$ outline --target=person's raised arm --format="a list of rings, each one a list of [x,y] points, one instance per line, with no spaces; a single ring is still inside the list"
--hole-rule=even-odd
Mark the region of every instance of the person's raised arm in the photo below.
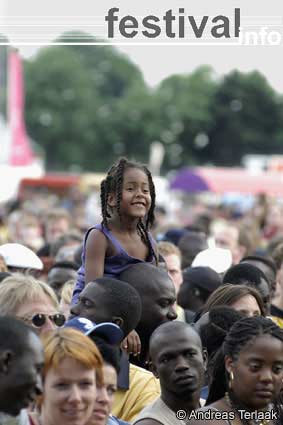
[[[105,258],[107,247],[107,240],[103,233],[96,229],[93,229],[89,234],[87,238],[86,244],[85,261],[85,286],[89,282],[95,280],[96,278],[103,277],[104,273],[104,268]]]

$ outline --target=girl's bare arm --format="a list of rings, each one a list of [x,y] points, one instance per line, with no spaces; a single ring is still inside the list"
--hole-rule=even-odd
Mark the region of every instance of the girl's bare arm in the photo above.
[[[104,268],[105,258],[107,247],[107,240],[103,233],[96,229],[93,229],[89,234],[86,242],[85,265],[85,285],[89,282],[94,280],[99,277],[103,277],[104,273]]]

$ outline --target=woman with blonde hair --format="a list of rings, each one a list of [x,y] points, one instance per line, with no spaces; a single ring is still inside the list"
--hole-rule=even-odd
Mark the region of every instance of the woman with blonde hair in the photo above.
[[[35,329],[37,333],[41,334],[47,331],[63,326],[65,322],[65,316],[59,312],[59,304],[56,296],[53,290],[45,283],[32,277],[18,273],[4,279],[0,284],[0,315],[4,316],[8,315],[16,317]]]
[[[43,394],[40,398],[38,403],[40,412],[38,416],[30,414],[32,423],[37,423],[41,425],[85,425],[92,414],[96,397],[96,384],[103,383],[102,374],[102,368],[103,362],[97,347],[89,338],[79,331],[71,328],[63,328],[54,332],[46,333],[42,339],[44,348],[45,362],[43,370]]]
[[[60,308],[61,312],[65,315],[66,319],[68,319],[70,315],[70,311],[71,305],[72,296],[75,284],[75,280],[70,280],[66,281],[62,288],[61,295],[60,304]]]

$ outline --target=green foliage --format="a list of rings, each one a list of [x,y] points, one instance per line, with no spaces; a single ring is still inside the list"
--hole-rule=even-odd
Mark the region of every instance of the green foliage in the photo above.
[[[121,105],[121,99],[127,103],[128,94],[139,85],[141,92],[146,90],[140,71],[123,56],[118,54],[110,45],[102,49],[98,46],[77,46],[72,45],[49,47],[43,50],[31,61],[26,61],[25,66],[26,94],[26,118],[29,135],[45,148],[47,167],[51,169],[68,169],[73,166],[80,167],[85,170],[96,171],[103,170],[111,164],[115,159],[119,150],[123,150],[123,124],[117,129],[117,115],[128,121],[127,113],[120,113],[125,110]],[[69,36],[68,40],[73,41]]]
[[[156,90],[150,90],[145,84],[141,72],[131,61],[112,46],[80,46],[71,44],[66,46],[53,46],[43,49],[31,60],[25,61],[26,109],[26,121],[29,134],[45,151],[48,169],[68,170],[75,166],[86,171],[102,171],[109,167],[119,155],[126,155],[142,161],[148,161],[151,142],[160,141],[165,147],[164,170],[191,164],[239,165],[243,154],[262,153],[283,153],[282,139],[283,135],[283,98],[274,92],[262,75],[257,72],[245,74],[235,70],[220,80],[215,78],[213,70],[208,66],[202,66],[189,75],[174,75],[164,80]],[[69,33],[64,35],[63,41],[73,42],[88,37],[90,41],[95,39],[84,34]]]
[[[97,98],[94,88],[90,86],[89,77],[87,72],[80,62],[78,57],[71,49],[57,46],[42,50],[34,61],[25,63],[26,95],[26,118],[29,135],[45,148],[47,165],[51,168],[63,169],[73,164],[83,163],[86,153],[82,146],[91,144],[96,139],[92,131],[90,118],[97,106]]]
[[[161,136],[161,140],[168,145],[165,165],[172,167],[201,161],[201,154],[198,146],[195,142],[196,137],[200,134],[207,134],[213,122],[212,105],[217,85],[211,68],[207,66],[202,66],[189,75],[175,75],[164,80],[159,87],[157,94],[160,100],[160,112],[163,123],[163,128]]]
[[[210,133],[210,143],[204,153],[212,157],[215,164],[235,165],[240,163],[241,159],[244,154],[272,154],[279,151],[276,148],[276,135],[281,127],[282,134],[282,114],[278,105],[279,97],[269,85],[265,78],[257,71],[245,74],[234,71],[224,77],[223,81],[219,84],[215,99],[213,115],[215,123]]]
[[[90,77],[97,89],[101,97],[106,98],[116,98],[123,97],[137,82],[144,87],[145,86],[142,74],[138,67],[128,60],[126,56],[120,53],[112,46],[87,45],[83,46],[74,44],[70,44],[70,48],[77,54],[82,64],[88,71]],[[94,42],[99,40],[87,34],[80,32],[68,32],[63,34],[58,40],[70,43],[82,41]]]

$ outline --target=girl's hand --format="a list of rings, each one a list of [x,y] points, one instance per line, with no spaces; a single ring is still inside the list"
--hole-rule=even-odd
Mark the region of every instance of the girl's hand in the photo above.
[[[135,330],[132,330],[127,337],[122,341],[121,348],[127,351],[129,353],[127,354],[132,354],[135,356],[139,355],[141,350],[141,342],[139,336]]]

